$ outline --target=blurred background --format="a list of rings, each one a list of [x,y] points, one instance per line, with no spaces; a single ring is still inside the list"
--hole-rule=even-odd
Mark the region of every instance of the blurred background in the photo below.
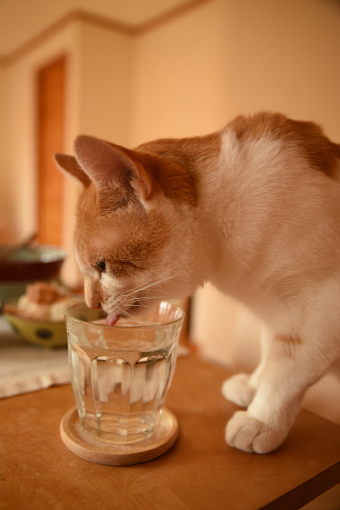
[[[72,153],[73,139],[80,134],[89,134],[129,147],[160,137],[183,137],[207,134],[221,128],[235,116],[265,110],[279,111],[296,119],[316,121],[324,126],[326,135],[340,143],[340,0],[13,0],[0,0],[0,243],[17,242],[37,230],[39,242],[66,247],[69,256],[63,267],[63,280],[72,287],[81,287],[82,280],[72,255],[72,235],[75,217],[75,207],[80,190],[77,183],[61,175],[54,167],[51,155],[57,151]],[[190,336],[205,356],[239,370],[251,371],[257,363],[259,355],[259,323],[242,306],[207,285],[193,297],[190,315]],[[305,398],[305,406],[340,423],[339,385],[333,376],[328,376]]]

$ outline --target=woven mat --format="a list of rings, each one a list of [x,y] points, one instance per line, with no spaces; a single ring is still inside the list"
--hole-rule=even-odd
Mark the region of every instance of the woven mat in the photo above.
[[[69,382],[68,357],[67,347],[53,350],[47,349],[29,344],[22,340],[14,333],[3,319],[0,319],[0,398],[19,394],[46,388],[55,384],[64,384]]]

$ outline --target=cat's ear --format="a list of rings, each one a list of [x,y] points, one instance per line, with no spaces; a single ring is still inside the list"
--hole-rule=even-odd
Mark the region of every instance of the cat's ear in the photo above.
[[[111,186],[129,189],[134,188],[143,200],[148,200],[152,194],[152,181],[151,177],[145,169],[140,159],[140,155],[136,152],[91,136],[81,135],[75,141],[74,148],[76,157],[80,165],[99,190],[106,189]]]
[[[88,176],[83,170],[78,163],[75,157],[68,155],[60,153],[56,153],[54,156],[54,160],[57,166],[61,171],[69,174],[75,178],[79,181],[86,187],[90,184],[90,180]]]

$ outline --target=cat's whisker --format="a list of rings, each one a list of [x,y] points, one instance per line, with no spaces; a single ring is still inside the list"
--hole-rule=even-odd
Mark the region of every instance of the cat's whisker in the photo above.
[[[162,281],[163,277],[165,280],[179,276],[182,274],[185,274],[186,271],[184,270],[179,273],[173,274],[172,272],[185,264],[185,265],[191,262],[194,258],[195,257],[190,257],[190,259],[186,260],[184,263],[182,262],[173,266],[167,270],[166,269],[163,273],[159,273],[156,278],[156,276],[151,278],[150,280],[151,280],[150,284],[153,284],[152,280],[159,279],[158,281]],[[132,289],[131,288],[131,292],[140,290],[144,290],[144,288],[142,289],[136,287]]]
[[[140,292],[146,290],[148,290],[155,286],[170,280],[172,278],[168,278],[160,281],[157,281],[143,287],[141,287],[132,291],[121,294],[120,293],[120,297],[133,297],[137,295],[139,291]],[[159,286],[159,290],[163,290],[161,286]],[[153,296],[158,298],[160,296]]]
[[[172,297],[168,295],[164,295],[162,296],[140,296],[142,297],[138,298],[139,300],[140,301],[145,300],[162,299],[169,299]]]
[[[127,316],[127,314],[126,309],[125,311],[122,307],[115,304],[115,311],[116,311],[120,312],[118,313],[125,316]]]
[[[134,308],[132,307],[139,308],[143,308],[152,310],[153,308],[154,307],[150,306],[144,304],[134,304],[129,308]]]
[[[178,276],[185,274],[185,271],[182,271],[182,272],[174,274],[167,273],[163,273],[164,276],[160,275],[161,277],[160,279],[159,276],[151,278],[150,282],[142,286],[136,287],[132,289],[127,292],[120,294],[120,296],[126,296],[135,294],[140,291],[145,290],[160,283],[162,283]]]
[[[167,273],[163,273],[163,279],[162,277],[157,279],[157,280],[151,282],[145,285],[140,287],[136,287],[128,292],[120,294],[121,297],[132,296],[137,293],[144,290],[147,290],[157,285],[159,285],[177,277],[186,274],[186,271],[183,269],[182,271],[175,273],[170,273],[170,269]],[[150,279],[154,280],[155,278]],[[162,290],[161,286],[160,289]]]

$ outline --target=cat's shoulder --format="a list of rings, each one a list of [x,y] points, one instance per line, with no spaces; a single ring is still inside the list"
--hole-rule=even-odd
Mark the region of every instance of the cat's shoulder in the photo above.
[[[285,140],[293,140],[297,141],[308,140],[320,143],[320,140],[327,140],[320,125],[311,121],[305,121],[292,119],[281,113],[264,111],[251,115],[240,115],[227,124],[226,130],[232,129],[238,140],[245,141],[249,139],[256,140],[266,137]]]
[[[280,143],[283,149],[295,150],[304,157],[312,168],[319,170],[330,177],[336,177],[339,171],[340,145],[333,142],[325,135],[321,126],[314,122],[310,121],[295,120],[288,117],[281,113],[274,113],[265,111],[248,116],[240,115],[226,125],[223,131],[224,135],[232,132],[236,140],[241,146],[247,143],[266,140],[270,143],[274,141]]]

